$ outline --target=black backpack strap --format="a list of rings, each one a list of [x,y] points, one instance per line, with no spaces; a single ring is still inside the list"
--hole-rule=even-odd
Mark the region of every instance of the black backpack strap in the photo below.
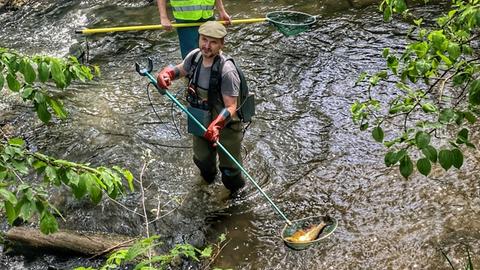
[[[217,55],[214,59],[214,61],[212,65],[210,77],[209,81],[208,98],[208,102],[209,108],[214,108],[216,101],[220,101],[223,107],[224,107],[223,99],[221,93],[221,82],[222,72],[223,66],[221,62],[220,56]]]
[[[200,68],[199,70],[198,68],[197,70],[198,64],[202,62],[202,55],[200,52],[200,50],[199,50],[193,54],[191,60],[190,65],[190,69],[187,75],[187,77],[191,83],[192,81],[196,84],[198,77]]]

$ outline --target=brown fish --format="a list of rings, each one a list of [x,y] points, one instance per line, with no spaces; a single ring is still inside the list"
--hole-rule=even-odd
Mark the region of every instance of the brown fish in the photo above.
[[[287,237],[284,239],[290,242],[303,243],[304,243],[312,241],[316,239],[319,235],[322,230],[327,224],[323,222],[319,223],[321,224],[311,226],[311,227],[305,230],[301,229],[297,231],[289,237]]]

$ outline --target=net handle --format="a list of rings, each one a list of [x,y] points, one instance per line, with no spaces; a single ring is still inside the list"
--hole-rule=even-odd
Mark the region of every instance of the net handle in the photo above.
[[[101,33],[120,32],[131,31],[154,30],[159,30],[165,28],[160,24],[156,25],[149,25],[127,26],[116,27],[102,28],[87,28],[74,31],[78,34],[96,34]],[[232,25],[246,23],[251,23],[264,22],[268,20],[267,18],[252,18],[248,19],[242,19],[232,20],[231,23]],[[177,28],[186,27],[199,26],[205,22],[195,22],[193,23],[176,23],[172,24],[172,27]],[[227,24],[227,21],[218,21],[223,24]]]

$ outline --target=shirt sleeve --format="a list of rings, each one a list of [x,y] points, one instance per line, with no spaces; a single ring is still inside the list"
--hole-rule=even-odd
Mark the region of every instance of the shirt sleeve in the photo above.
[[[222,74],[221,91],[222,95],[231,96],[238,96],[240,91],[240,79],[237,71],[235,66],[232,61],[227,61],[224,65],[222,72]]]

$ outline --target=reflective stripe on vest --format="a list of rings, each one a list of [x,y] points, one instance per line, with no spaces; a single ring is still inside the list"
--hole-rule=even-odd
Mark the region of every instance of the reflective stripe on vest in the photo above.
[[[176,19],[187,20],[192,20],[207,19],[213,17],[214,13],[215,0],[172,0],[170,1],[172,8],[173,14]]]

